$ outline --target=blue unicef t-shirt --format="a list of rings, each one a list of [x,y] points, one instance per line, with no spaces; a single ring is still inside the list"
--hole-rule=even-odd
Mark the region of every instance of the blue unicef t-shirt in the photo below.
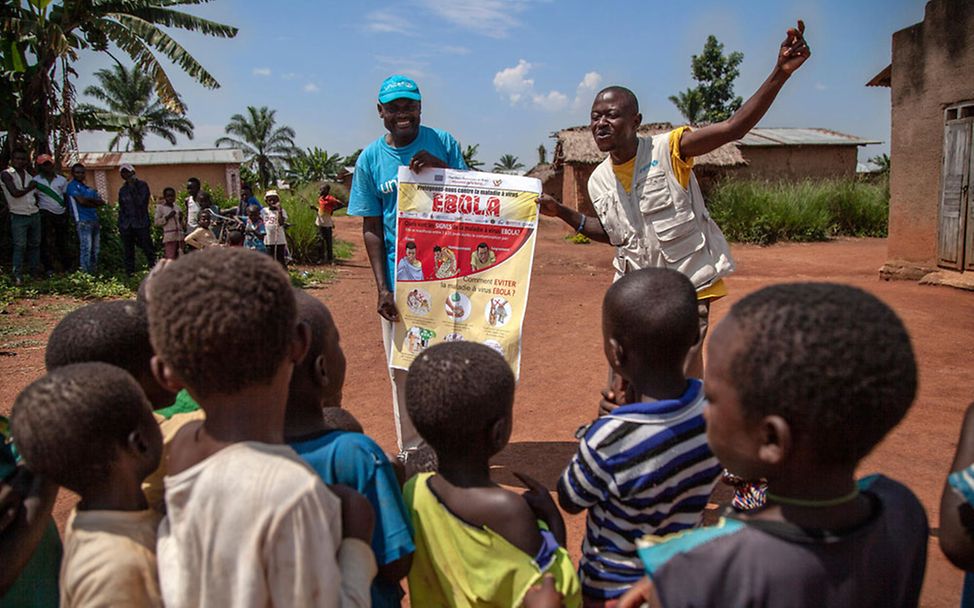
[[[386,143],[384,135],[365,148],[356,162],[353,182],[348,205],[348,214],[354,216],[372,217],[383,216],[384,238],[387,255],[386,273],[389,289],[394,290],[394,278],[396,249],[398,174],[399,166],[407,166],[417,152],[424,150],[444,161],[450,168],[467,170],[459,144],[448,132],[421,126],[416,139],[408,146],[397,148]]]
[[[375,510],[375,527],[371,544],[379,566],[388,564],[415,552],[412,528],[395,473],[390,462],[379,446],[365,434],[335,430],[309,438],[289,443],[296,453],[315,470],[326,484],[343,484],[351,487],[366,497]],[[400,585],[376,577],[371,586],[372,607],[400,607],[403,594]]]
[[[93,207],[86,207],[78,204],[74,198],[77,194],[87,198],[99,198],[100,196],[97,191],[76,180],[72,180],[67,186],[66,193],[71,210],[76,222],[84,221],[93,222],[98,222],[98,216],[97,209]]]

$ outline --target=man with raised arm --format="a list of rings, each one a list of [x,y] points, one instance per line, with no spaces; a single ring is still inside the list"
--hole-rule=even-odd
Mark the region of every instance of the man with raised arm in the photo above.
[[[562,204],[548,194],[539,197],[542,214],[558,217],[590,239],[616,246],[615,280],[633,270],[648,267],[664,267],[678,270],[690,278],[697,291],[701,332],[699,341],[689,353],[686,366],[688,376],[699,378],[703,375],[702,343],[708,327],[710,303],[728,293],[722,279],[735,269],[727,242],[707,211],[702,194],[692,171],[693,159],[741,138],[753,128],[766,113],[783,85],[811,54],[803,36],[804,22],[798,21],[797,28],[791,28],[780,47],[775,67],[756,93],[729,119],[693,130],[685,126],[656,136],[643,138],[636,136],[642,120],[635,95],[625,87],[611,86],[598,93],[591,109],[590,129],[600,151],[609,153],[589,178],[588,191],[597,217],[589,217]]]
[[[387,359],[392,347],[394,326],[400,319],[394,300],[398,186],[398,168],[407,165],[416,173],[428,168],[467,169],[459,144],[448,132],[419,125],[423,101],[419,88],[413,79],[402,75],[392,75],[382,82],[378,96],[378,114],[388,132],[366,147],[357,160],[348,206],[348,215],[363,217],[363,237],[377,288],[377,310],[382,324],[383,340]],[[405,462],[423,443],[413,425],[405,408],[405,385],[407,371],[389,368],[390,373],[400,461]]]

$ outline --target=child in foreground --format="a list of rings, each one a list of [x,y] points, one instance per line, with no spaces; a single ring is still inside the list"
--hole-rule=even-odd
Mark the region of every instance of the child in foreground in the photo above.
[[[746,513],[728,513],[713,527],[693,530],[664,538],[648,537],[639,551],[649,577],[624,596],[620,607],[637,607],[644,601],[672,608],[687,606],[846,607],[917,606],[924,572],[929,527],[921,504],[908,488],[879,474],[856,480],[856,465],[904,418],[916,394],[917,369],[909,337],[898,315],[872,295],[850,286],[808,283],[779,285],[763,289],[736,303],[709,342],[706,377],[708,442],[722,464],[745,480],[767,479],[766,506]]]
[[[204,417],[195,402],[188,405],[178,403],[178,396],[160,384],[152,372],[151,363],[153,352],[149,336],[148,318],[144,302],[128,300],[94,302],[71,312],[54,328],[48,341],[45,358],[48,371],[73,363],[100,362],[122,368],[134,377],[148,398],[163,436],[163,453],[158,468],[144,480],[143,490],[151,508],[162,514],[165,508],[163,480],[173,437],[184,424]]]
[[[355,432],[336,430],[334,416],[326,416],[323,412],[340,411],[346,364],[339,340],[339,333],[327,308],[318,300],[304,291],[295,290],[299,321],[308,327],[310,335],[310,349],[303,362],[296,366],[290,382],[288,402],[285,418],[285,439],[298,455],[318,473],[326,485],[342,484],[350,487],[367,497],[375,512],[375,529],[370,543],[378,565],[378,573],[371,587],[372,607],[377,608],[399,606],[403,595],[399,582],[408,574],[415,548],[408,517],[395,471],[387,457],[372,439],[362,434],[361,427]]]
[[[340,500],[282,440],[289,380],[296,362],[302,361],[308,347],[308,329],[297,323],[295,299],[287,276],[270,257],[242,249],[214,248],[173,261],[148,284],[148,306],[154,370],[160,381],[174,391],[185,387],[206,413],[206,421],[189,423],[174,437],[165,485],[166,516],[159,528],[158,554],[160,583],[166,607],[261,606],[367,606],[376,564],[368,543],[372,535],[372,511],[367,501],[349,490]]]
[[[967,608],[974,605],[974,402],[967,407],[961,429],[954,460],[942,492],[940,511],[940,529],[939,540],[941,549],[952,564],[966,572],[964,582],[961,606]]]
[[[27,387],[18,397],[11,413],[12,431],[30,469],[77,493],[81,498],[65,525],[65,552],[60,575],[61,608],[93,606],[162,606],[157,576],[155,552],[159,514],[150,509],[141,489],[141,481],[158,466],[162,447],[161,435],[146,397],[134,379],[122,369],[102,363],[80,363],[57,368]]]
[[[564,545],[564,523],[546,488],[522,475],[530,491],[522,497],[491,481],[488,461],[508,443],[512,428],[512,411],[515,383],[513,373],[503,357],[485,345],[469,342],[454,342],[435,345],[422,353],[411,366],[406,384],[407,410],[421,436],[438,455],[439,473],[420,473],[408,481],[403,491],[415,531],[416,550],[409,576],[410,601],[417,606],[519,606],[528,590],[548,571],[556,577],[556,586],[570,608],[581,605],[578,581]]]
[[[588,509],[579,573],[586,606],[603,606],[617,599],[643,576],[643,568],[636,551],[636,541],[648,533],[662,535],[689,529],[698,524],[722,468],[707,445],[703,415],[705,403],[701,381],[684,376],[684,361],[699,336],[696,292],[688,277],[673,270],[651,268],[631,272],[614,283],[604,296],[602,321],[604,349],[613,372],[622,377],[635,397],[635,402],[621,406],[590,424],[580,441],[578,450],[557,483],[560,507],[572,514]]]

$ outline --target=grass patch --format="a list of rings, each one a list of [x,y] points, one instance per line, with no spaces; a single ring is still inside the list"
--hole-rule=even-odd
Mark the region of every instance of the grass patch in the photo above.
[[[7,306],[17,299],[32,299],[45,295],[53,295],[66,296],[83,300],[90,299],[120,298],[133,297],[146,272],[137,273],[130,277],[123,275],[91,275],[80,272],[38,280],[27,279],[20,285],[15,285],[9,276],[0,276],[0,306]]]
[[[564,239],[569,242],[576,244],[588,244],[592,242],[588,237],[581,233],[574,233],[572,234],[565,235]]]
[[[323,286],[334,281],[337,275],[334,270],[326,269],[289,269],[289,273],[292,285],[298,288],[305,289],[309,289]]]
[[[0,338],[7,338],[29,336],[41,333],[45,330],[46,324],[39,320],[24,321],[20,319],[16,322],[5,320],[0,325]]]
[[[43,346],[45,342],[34,339],[26,339],[24,340],[14,341],[0,344],[0,348],[9,349],[31,348]]]
[[[780,241],[822,241],[837,236],[887,236],[889,197],[888,183],[873,184],[851,180],[806,181],[797,183],[726,180],[716,186],[709,197],[708,205],[711,215],[728,240],[766,245]]]

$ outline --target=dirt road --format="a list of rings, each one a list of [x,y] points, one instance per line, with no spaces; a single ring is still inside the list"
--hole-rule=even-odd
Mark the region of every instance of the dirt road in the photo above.
[[[886,245],[882,239],[860,239],[811,244],[787,244],[770,247],[734,246],[739,271],[727,281],[731,296],[714,304],[713,315],[719,321],[734,301],[767,284],[797,280],[834,281],[852,284],[873,292],[899,312],[911,332],[921,369],[920,395],[905,422],[862,464],[862,473],[881,472],[904,482],[916,492],[928,511],[932,528],[936,534],[939,493],[954,450],[962,411],[974,398],[974,294],[947,288],[878,281],[878,269],[885,261]],[[516,486],[511,470],[525,471],[553,489],[560,471],[575,449],[574,430],[592,418],[606,371],[601,342],[600,319],[601,299],[611,280],[611,248],[599,244],[577,245],[564,241],[564,226],[545,218],[540,231],[529,304],[524,329],[521,379],[517,392],[512,443],[495,459],[496,479]],[[353,260],[339,267],[338,282],[314,292],[330,307],[338,323],[348,363],[345,406],[360,419],[368,433],[388,451],[395,452],[395,435],[378,318],[374,313],[375,291],[360,239],[360,222],[350,218],[336,218],[336,236],[358,244]],[[7,413],[17,391],[43,372],[43,346],[15,349],[16,357],[0,357],[0,412]],[[934,607],[957,606],[962,576],[942,556],[932,535],[922,605]],[[56,317],[44,312],[48,302],[25,303],[28,317],[45,320],[36,338],[43,341]],[[567,517],[570,550],[577,560],[584,526],[584,515]],[[59,503],[57,517],[62,522],[71,502],[67,496]]]

